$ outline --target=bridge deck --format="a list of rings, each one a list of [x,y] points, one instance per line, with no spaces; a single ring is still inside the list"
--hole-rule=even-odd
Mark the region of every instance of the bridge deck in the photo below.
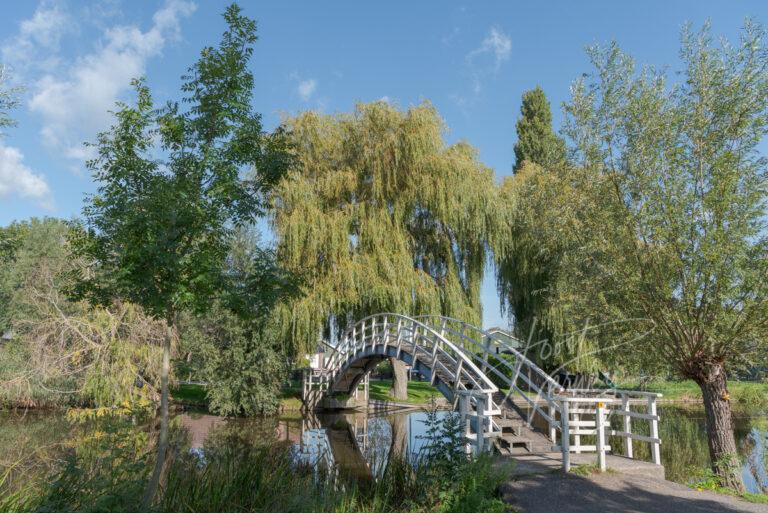
[[[560,471],[562,467],[562,453],[544,453],[542,454],[520,454],[509,456],[502,456],[499,461],[512,460],[515,464],[512,470],[512,476],[520,476]],[[665,471],[663,466],[640,460],[632,459],[621,456],[606,454],[606,465],[609,471],[630,475],[640,475],[658,479],[665,479]],[[596,461],[596,453],[572,453],[570,457],[572,466],[587,465],[594,465]]]

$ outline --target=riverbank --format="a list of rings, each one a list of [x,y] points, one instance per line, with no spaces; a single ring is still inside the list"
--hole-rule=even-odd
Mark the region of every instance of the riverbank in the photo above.
[[[369,399],[376,402],[406,407],[410,406],[415,407],[429,406],[434,401],[440,401],[444,399],[440,392],[427,382],[417,381],[408,381],[408,396],[404,399],[393,400],[389,394],[392,384],[390,379],[370,381],[369,392]],[[171,387],[171,401],[178,406],[203,410],[208,410],[208,402],[206,396],[205,383],[182,383]],[[280,412],[300,411],[302,406],[301,395],[301,382],[295,381],[282,388],[280,398]]]
[[[504,476],[495,474],[489,457],[473,461],[464,459],[459,438],[447,438],[439,416],[429,420],[423,412],[417,414],[422,421],[398,422],[381,417],[369,418],[364,414],[336,415],[324,420],[311,416],[302,418],[224,418],[201,413],[187,412],[174,415],[170,433],[173,456],[169,460],[165,487],[151,511],[157,513],[184,511],[266,511],[302,513],[359,513],[388,512],[453,513],[465,511],[504,512],[504,505],[495,494]],[[139,503],[153,460],[157,425],[150,419],[137,419],[108,415],[76,422],[61,413],[8,413],[0,414],[0,512],[57,511],[109,511],[117,513],[138,513]],[[370,447],[401,447],[395,452],[386,454],[383,466],[350,451],[358,450],[358,435],[365,436]],[[361,478],[350,472],[351,459],[362,463],[368,475]],[[416,447],[405,457],[411,442],[436,448],[426,452]],[[385,436],[391,429],[406,436]],[[420,464],[412,466],[412,457],[419,457]]]
[[[636,381],[620,383],[616,388],[627,390],[638,390],[659,393],[663,396],[659,402],[690,403],[702,403],[702,395],[699,386],[690,380],[682,381],[664,381],[652,382],[642,385]],[[768,383],[760,382],[752,382],[732,380],[728,382],[731,403],[736,407],[751,408],[768,408]]]

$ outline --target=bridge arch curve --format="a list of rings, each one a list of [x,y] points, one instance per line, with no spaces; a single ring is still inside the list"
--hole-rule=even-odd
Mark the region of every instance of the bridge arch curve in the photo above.
[[[581,445],[579,437],[584,434],[604,434],[611,424],[606,424],[608,413],[624,416],[624,431],[610,430],[611,435],[622,437],[632,459],[632,439],[651,443],[653,464],[661,465],[656,402],[658,394],[623,390],[584,389],[567,391],[519,350],[521,345],[513,336],[500,330],[487,331],[459,320],[441,316],[409,316],[383,312],[360,320],[345,331],[339,343],[326,354],[324,368],[318,373],[306,372],[302,397],[306,408],[313,409],[326,394],[353,392],[363,378],[383,359],[396,358],[408,364],[425,377],[460,411],[467,441],[474,441],[478,451],[493,446],[511,451],[521,444],[530,452],[561,451],[563,470],[570,469],[570,452],[597,452],[600,469],[605,467],[605,436],[598,436],[597,445]],[[648,420],[651,436],[640,435],[631,432],[629,418]],[[630,401],[641,401],[647,405],[646,414],[629,410]],[[537,415],[547,426],[547,432],[534,428],[531,420]],[[526,405],[529,412],[524,414],[513,399]],[[591,416],[592,420],[584,420],[584,415]],[[503,383],[502,391],[496,383]]]
[[[457,393],[468,391],[485,394],[489,397],[498,392],[498,387],[478,365],[473,355],[464,344],[450,340],[445,331],[419,319],[398,314],[384,313],[366,317],[347,329],[339,345],[335,347],[325,365],[331,373],[329,388],[330,393],[351,393],[368,373],[384,359],[395,358],[409,365],[431,383],[451,402],[455,402]]]

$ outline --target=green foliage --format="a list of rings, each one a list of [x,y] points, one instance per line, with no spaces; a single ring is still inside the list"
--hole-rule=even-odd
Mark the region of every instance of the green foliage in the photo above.
[[[441,393],[427,382],[409,380],[407,385],[408,389],[408,398],[402,400],[398,399],[394,402],[401,402],[413,404],[428,404],[437,397],[442,397]],[[369,395],[370,399],[385,401],[393,401],[390,391],[392,387],[392,380],[378,380],[376,381],[371,381],[369,385]]]
[[[759,504],[768,504],[768,495],[764,494],[748,493],[737,493],[730,489],[721,485],[719,477],[710,469],[698,469],[694,469],[695,473],[695,480],[690,486],[700,491],[705,490],[728,495],[740,497],[748,502]]]
[[[182,332],[183,337],[195,331],[198,338],[191,349],[198,354],[199,367],[196,374],[208,383],[206,394],[210,410],[221,415],[251,415],[276,413],[280,405],[280,388],[287,375],[287,360],[275,344],[275,336],[271,329],[262,325],[250,325],[219,307],[213,305],[206,316],[194,319],[185,325]]]
[[[597,220],[584,227],[590,237],[559,270],[570,277],[563,293],[575,298],[570,314],[578,318],[648,319],[656,329],[633,348],[671,364],[679,375],[705,383],[723,367],[733,370],[744,364],[758,365],[768,353],[765,349],[768,282],[762,278],[768,270],[768,240],[765,233],[766,171],[768,162],[758,147],[768,128],[768,77],[763,71],[768,64],[764,30],[756,24],[748,21],[738,45],[713,46],[708,25],[697,34],[685,28],[681,53],[684,81],[670,84],[665,74],[648,67],[636,74],[633,61],[615,46],[591,48],[589,54],[597,71],[592,82],[576,81],[565,130],[575,145],[578,162],[595,173],[610,186],[599,205],[604,214],[589,213]],[[641,333],[647,327],[629,324],[626,329]]]
[[[521,114],[516,125],[518,139],[514,146],[515,158],[514,172],[518,172],[523,166],[524,162],[534,163],[548,169],[554,167],[561,166],[566,160],[566,150],[565,141],[554,133],[552,126],[552,117],[549,103],[542,88],[538,86],[536,88],[525,92],[522,97]]]
[[[164,492],[150,511],[157,512],[248,511],[313,513],[324,512],[388,513],[413,512],[423,513],[489,511],[495,512],[508,511],[496,495],[496,489],[507,473],[494,468],[487,455],[473,461],[457,453],[452,465],[436,464],[443,457],[439,451],[423,456],[416,466],[396,454],[391,456],[383,476],[368,486],[360,488],[356,482],[316,474],[311,468],[296,464],[289,446],[273,443],[274,424],[255,434],[252,425],[239,430],[227,424],[212,429],[201,451],[187,451],[188,439],[182,430],[172,430],[174,452],[168,463]],[[140,505],[136,499],[148,478],[147,436],[125,419],[105,418],[88,422],[81,431],[75,424],[76,439],[71,442],[73,449],[60,467],[54,468],[48,476],[42,475],[19,494],[7,494],[0,497],[0,512],[47,511],[68,512],[73,511],[131,513],[139,511]],[[445,430],[436,429],[437,436],[445,436]]]
[[[222,415],[251,415],[275,413],[280,405],[280,390],[288,371],[289,352],[279,345],[274,325],[269,318],[276,302],[296,292],[293,282],[277,267],[273,253],[259,247],[259,240],[254,231],[241,229],[236,231],[227,264],[231,286],[222,302],[211,302],[204,315],[184,315],[180,323],[181,335],[180,353],[189,355],[188,369],[199,379],[207,383],[206,392],[209,410]]]
[[[304,351],[314,350],[319,337],[337,335],[352,321],[370,313],[385,311],[414,314],[441,313],[477,323],[480,318],[479,290],[486,258],[486,239],[494,225],[495,188],[492,172],[478,162],[476,150],[464,142],[449,146],[443,141],[444,124],[431,104],[424,104],[402,111],[383,102],[359,104],[353,113],[331,116],[310,112],[285,120],[295,152],[295,164],[276,189],[273,201],[273,224],[278,240],[277,254],[280,262],[301,279],[304,297],[282,304],[277,313],[283,333],[282,338]]]
[[[68,228],[63,221],[48,218],[16,223],[0,230],[5,240],[13,240],[12,248],[0,270],[0,297],[6,298],[0,305],[1,331],[9,330],[12,339],[0,345],[0,405],[34,407],[72,405],[107,407],[129,404],[133,406],[147,405],[156,398],[158,367],[158,331],[162,327],[142,314],[141,310],[130,304],[116,303],[107,308],[91,308],[84,303],[70,301],[64,293],[66,275],[81,266],[81,262],[71,254],[67,241]]]
[[[570,310],[579,297],[567,289],[572,276],[562,269],[590,235],[585,229],[593,222],[605,221],[605,216],[594,219],[605,190],[604,182],[594,179],[594,174],[580,168],[558,167],[547,169],[527,162],[515,175],[504,180],[500,188],[502,231],[492,241],[497,271],[496,279],[502,310],[513,317],[515,334],[526,343],[527,355],[548,371],[563,366],[570,372],[596,372],[611,355],[591,352],[600,340],[618,342],[609,325],[597,329],[589,328],[589,318],[575,316]]]
[[[181,103],[171,102],[158,111],[143,80],[133,81],[137,96],[135,107],[119,103],[113,127],[99,135],[95,146],[97,157],[87,164],[99,185],[97,194],[91,196],[84,210],[85,228],[72,239],[77,252],[93,263],[88,273],[81,273],[76,293],[100,304],[120,298],[139,304],[151,315],[173,322],[174,314],[185,309],[204,310],[216,298],[231,290],[232,278],[227,272],[227,260],[236,228],[252,222],[264,209],[264,196],[283,173],[286,163],[281,155],[281,134],[270,136],[263,132],[260,116],[252,111],[253,76],[248,66],[256,39],[255,22],[242,15],[238,6],[231,5],[224,14],[228,27],[218,48],[204,48],[197,63],[190,68],[181,89],[186,95]]]
[[[516,357],[511,354],[501,353],[496,355],[492,355],[488,357],[488,362],[490,367],[511,380],[514,374],[514,366],[517,361]],[[509,388],[509,382],[505,380],[495,372],[489,370],[487,374],[495,385],[505,389]]]
[[[9,111],[15,108],[19,105],[19,98],[20,88],[16,87],[8,87],[4,84],[9,80],[9,75],[6,67],[0,62],[0,138],[3,134],[2,129],[8,127],[15,126],[16,123],[14,119],[9,116]]]

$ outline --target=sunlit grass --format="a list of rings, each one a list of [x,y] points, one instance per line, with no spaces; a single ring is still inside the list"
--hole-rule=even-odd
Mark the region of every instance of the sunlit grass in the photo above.
[[[419,405],[426,405],[431,403],[432,399],[442,397],[441,393],[427,382],[415,381],[409,381],[408,386],[408,398],[403,400],[395,400],[389,394],[392,384],[392,380],[383,380],[379,381],[370,381],[369,396],[370,400],[391,401]]]
[[[172,400],[178,403],[199,408],[208,408],[208,400],[206,396],[206,389],[205,385],[199,384],[181,384],[171,387],[170,391]],[[281,402],[281,410],[300,410],[302,403],[300,396],[301,390],[301,384],[298,382],[292,382],[281,390],[280,396]]]
[[[768,407],[768,383],[748,382],[731,380],[727,383],[732,403],[737,407]],[[665,400],[687,401],[698,402],[702,400],[702,395],[699,386],[691,380],[665,381],[652,382],[641,388],[647,391],[661,393]],[[622,383],[618,388],[625,389],[641,389],[637,382]]]

